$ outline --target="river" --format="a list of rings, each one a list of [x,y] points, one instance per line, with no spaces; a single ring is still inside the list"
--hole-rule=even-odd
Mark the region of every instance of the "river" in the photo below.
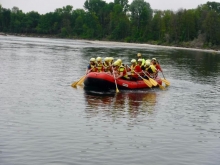
[[[219,165],[220,161],[220,105],[219,101],[220,85],[220,53],[190,50],[166,49],[168,48],[141,45],[77,40],[17,37],[13,36],[0,36],[0,165],[7,165],[112,165],[146,165]],[[71,84],[85,74],[85,70],[90,58],[99,56],[104,57],[111,56],[116,59],[121,58],[123,62],[129,64],[131,59],[136,57],[137,52],[141,52],[146,59],[156,57],[160,62],[166,78],[172,84],[166,90],[154,89],[134,91],[121,91],[117,95],[114,91],[107,93],[92,93],[85,91],[82,87],[72,88]]]

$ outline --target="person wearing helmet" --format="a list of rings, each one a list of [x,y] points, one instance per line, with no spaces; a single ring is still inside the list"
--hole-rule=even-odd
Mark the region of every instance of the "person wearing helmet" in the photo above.
[[[110,72],[110,68],[109,57],[107,57],[104,59],[103,66],[104,72]]]
[[[87,68],[86,73],[87,74],[90,72],[97,72],[96,63],[94,62],[96,62],[95,58],[91,58],[90,61],[90,62]]]
[[[120,66],[122,65],[122,60],[120,59],[116,60],[118,61]]]
[[[127,72],[124,66],[121,65],[120,61],[115,61],[112,66],[113,68],[113,74],[115,74],[115,78],[117,79],[121,78],[126,80],[130,79],[129,78],[127,74]]]
[[[146,64],[150,63],[151,65],[151,61],[152,60],[148,59],[146,61],[145,59],[145,64],[141,66],[141,68],[144,72],[146,68]]]
[[[113,65],[114,61],[114,58],[113,57],[109,57],[109,61],[110,65]]]
[[[139,60],[138,58],[137,65],[140,66],[141,70],[142,68],[144,65],[141,63],[144,61],[140,58]]]
[[[97,73],[98,72],[103,72],[104,70],[104,68],[102,62],[102,58],[101,57],[97,57],[96,60]]]
[[[138,53],[137,56],[137,61],[140,59],[142,59],[142,61],[142,62],[141,66],[145,65],[145,61],[144,58],[142,58],[142,53],[141,55],[141,53]]]
[[[158,72],[155,66],[152,64],[151,63],[148,59],[145,63],[145,68],[146,66],[145,72],[148,76],[152,78],[156,78],[158,73]]]
[[[132,59],[131,62],[131,67],[127,69],[127,70],[131,72],[130,79],[133,80],[137,80],[139,76],[137,75],[140,74],[142,72],[141,69],[142,68],[138,65],[137,64],[137,63],[135,59]],[[139,74],[136,74],[137,73]]]
[[[157,58],[152,58],[151,62],[156,68],[158,70],[162,72],[162,71],[161,67],[159,63],[156,59]]]

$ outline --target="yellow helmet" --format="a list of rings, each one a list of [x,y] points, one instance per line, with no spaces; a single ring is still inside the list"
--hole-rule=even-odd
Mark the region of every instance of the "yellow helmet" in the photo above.
[[[152,58],[152,62],[153,60],[156,61],[156,58]]]
[[[109,61],[109,57],[105,57],[104,60],[104,61],[108,62]]]
[[[102,58],[101,57],[97,57],[96,60],[97,61],[102,61]]]
[[[141,57],[142,55],[143,54],[139,53],[138,52],[137,57]]]
[[[116,60],[119,61],[121,64],[122,60],[120,59]]]
[[[142,59],[138,59],[138,62],[142,62]]]
[[[132,58],[131,63],[136,63],[136,61],[137,60],[133,59]]]
[[[122,64],[122,60],[120,59],[117,60],[118,62],[120,66]]]
[[[120,66],[120,65],[119,61],[115,61],[113,64],[113,66]]]
[[[95,58],[91,58],[90,61],[91,62],[95,62]]]
[[[109,61],[113,61],[115,59],[113,57],[109,57]]]

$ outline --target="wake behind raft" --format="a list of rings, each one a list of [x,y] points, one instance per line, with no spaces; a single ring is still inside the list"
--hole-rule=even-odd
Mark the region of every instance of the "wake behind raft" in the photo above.
[[[107,90],[115,90],[116,86],[114,76],[108,73],[102,72],[91,72],[87,74],[84,81],[84,88],[88,90],[90,89]],[[135,81],[121,79],[117,79],[116,81],[118,89],[126,90],[130,90],[145,89],[150,88],[142,79]],[[154,87],[158,87],[162,85],[162,81],[161,78],[157,77],[155,80],[158,84],[158,85]]]

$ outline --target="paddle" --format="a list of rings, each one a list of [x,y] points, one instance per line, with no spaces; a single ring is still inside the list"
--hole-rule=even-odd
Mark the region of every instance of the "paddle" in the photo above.
[[[163,73],[163,71],[161,71],[162,75],[163,75],[164,79],[160,79],[167,85],[165,86],[170,86],[170,82],[169,81],[165,79],[165,77]]]
[[[135,73],[142,79],[147,86],[151,88],[152,86],[152,85],[150,81],[145,79],[136,72],[133,70],[134,72]],[[130,69],[131,69],[128,65],[126,66]]]
[[[86,77],[86,75],[84,75],[77,84],[78,85],[82,85],[82,84],[84,81]]]
[[[78,81],[74,82],[71,86],[75,88],[76,88],[77,85],[80,81],[85,79],[86,75],[85,75],[81,77]]]
[[[151,78],[146,74],[142,71],[145,75],[146,76],[148,77],[151,83],[155,86],[157,86],[158,85],[160,89],[164,90],[166,88],[164,87],[158,83],[153,79]]]
[[[159,70],[160,70],[163,76],[163,78],[160,79],[165,83],[166,86],[170,86],[170,82],[169,81],[165,79],[165,77],[161,68],[161,66]],[[157,62],[159,64],[158,60]],[[160,65],[159,65],[160,66]],[[164,79],[163,79],[164,78]]]
[[[71,86],[75,88],[76,88],[77,85],[81,85],[84,81],[86,76],[92,69],[92,67],[88,72],[88,73],[81,77],[78,81],[74,82]]]
[[[115,76],[114,72],[115,72],[113,68],[112,66],[112,69],[115,82],[116,89],[116,93],[120,93],[119,92],[117,85]]]
[[[155,80],[151,78],[146,74],[145,73],[143,70],[142,71],[147,78],[148,76],[149,81],[151,82],[153,86],[157,86],[158,84]]]

